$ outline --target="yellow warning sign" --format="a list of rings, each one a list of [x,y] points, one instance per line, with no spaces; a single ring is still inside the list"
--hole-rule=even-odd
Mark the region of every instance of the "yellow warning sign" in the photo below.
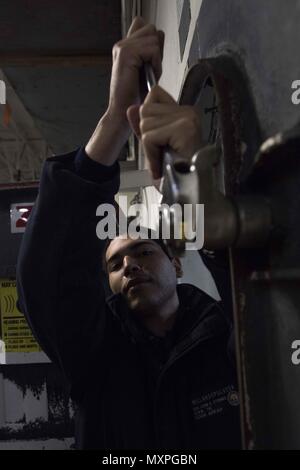
[[[39,352],[41,349],[32,334],[25,317],[18,311],[16,304],[17,298],[16,281],[12,280],[2,280],[0,282],[0,303],[1,323],[2,339],[5,344],[5,352]]]

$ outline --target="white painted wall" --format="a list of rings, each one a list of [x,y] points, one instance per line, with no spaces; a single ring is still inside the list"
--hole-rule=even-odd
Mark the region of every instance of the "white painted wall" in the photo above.
[[[4,378],[2,382],[3,389],[1,394],[1,398],[3,399],[5,413],[4,414],[4,421],[6,425],[10,425],[16,423],[24,418],[23,393],[21,389],[13,382]]]
[[[28,387],[23,398],[23,406],[25,417],[26,423],[34,422],[35,420],[39,420],[48,421],[48,399],[46,387],[46,384],[44,383],[43,387],[38,396],[32,392]]]
[[[49,406],[46,383],[37,395],[28,387],[25,392],[10,380],[3,378],[3,374],[0,373],[0,428],[8,428],[12,431],[22,430],[24,426],[24,420],[27,424],[38,422],[47,422],[49,417]],[[70,449],[74,444],[74,438],[69,438],[53,439],[37,440],[33,439],[27,440],[12,439],[5,441],[0,441],[0,450],[30,450],[49,450]],[[69,408],[70,417],[74,417],[74,410],[70,399],[68,410]],[[55,409],[52,404],[50,413],[55,414]]]
[[[24,395],[23,392],[15,383],[7,379],[4,379],[2,374],[0,374],[0,395],[1,399],[0,412],[0,426],[10,426],[22,421],[24,417],[27,424],[28,423],[33,422],[37,419],[47,421],[48,419],[48,401],[47,396],[46,383],[37,397],[28,387]]]
[[[191,22],[184,55],[181,62],[178,31],[180,7],[180,1],[174,0],[144,0],[143,5],[143,15],[146,20],[155,24],[158,29],[162,29],[165,33],[165,41],[163,65],[163,73],[160,81],[160,85],[165,88],[177,101],[186,72],[187,62],[189,52],[195,29],[196,22],[201,8],[202,0],[190,0],[191,10]]]
[[[149,22],[155,24],[157,28],[163,30],[165,34],[165,42],[163,64],[163,73],[159,84],[174,97],[175,101],[179,99],[181,89],[187,73],[187,62],[196,24],[201,6],[203,0],[190,0],[191,10],[191,21],[184,54],[181,62],[178,28],[179,30],[180,16],[182,8],[183,0],[143,0],[143,17]],[[184,275],[180,282],[190,283],[195,285],[216,299],[220,299],[216,286],[210,273],[203,263],[198,253],[191,251],[187,251],[182,261]],[[148,206],[152,204],[156,204],[160,201],[159,194],[154,187],[149,187],[144,189],[144,200]]]

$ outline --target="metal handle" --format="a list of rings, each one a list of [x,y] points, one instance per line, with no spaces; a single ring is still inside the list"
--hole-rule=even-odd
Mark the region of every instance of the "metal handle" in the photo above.
[[[187,195],[186,193],[184,198],[182,192],[182,187],[187,185],[185,184],[189,178],[189,174],[193,172],[193,166],[185,159],[174,151],[168,146],[165,147],[163,158],[163,169],[162,174],[163,178],[160,187],[160,191],[164,196],[164,188],[168,187],[170,192],[168,199],[173,200],[173,203],[184,203]],[[149,92],[151,91],[153,87],[157,85],[157,81],[152,67],[150,63],[145,63],[144,68],[147,87]],[[168,179],[168,185],[165,184],[165,179]]]
[[[181,224],[184,222],[176,217],[176,209],[172,209],[173,204],[179,204],[182,209],[181,213],[184,214],[184,204],[191,204],[196,207],[199,192],[198,185],[198,177],[196,168],[192,160],[190,161],[178,154],[168,146],[166,146],[163,153],[162,176],[160,187],[160,191],[163,195],[162,204],[169,205],[170,211],[162,211],[161,218],[161,223],[165,223],[165,225],[169,227],[171,236],[165,242],[169,250],[175,255],[181,255],[184,253],[186,240],[185,240],[183,230],[179,230],[182,238],[177,238],[178,234],[178,227],[173,226],[176,224]],[[149,93],[157,83],[153,69],[150,63],[145,63],[144,67],[146,82]]]

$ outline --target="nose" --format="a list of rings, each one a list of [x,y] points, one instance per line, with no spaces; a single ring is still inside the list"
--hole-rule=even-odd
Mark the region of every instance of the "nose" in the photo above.
[[[142,269],[141,265],[138,262],[134,257],[127,255],[123,258],[124,275],[125,277],[135,272],[141,271]]]

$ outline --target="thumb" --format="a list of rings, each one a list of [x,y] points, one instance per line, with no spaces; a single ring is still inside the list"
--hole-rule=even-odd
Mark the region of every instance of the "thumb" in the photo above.
[[[139,139],[141,134],[140,131],[140,121],[139,110],[140,106],[138,105],[131,105],[127,110],[127,118],[132,129],[132,130]]]
[[[158,85],[155,85],[148,94],[145,99],[144,104],[154,103],[167,104],[177,104],[176,102],[170,94],[166,92],[163,88]]]

